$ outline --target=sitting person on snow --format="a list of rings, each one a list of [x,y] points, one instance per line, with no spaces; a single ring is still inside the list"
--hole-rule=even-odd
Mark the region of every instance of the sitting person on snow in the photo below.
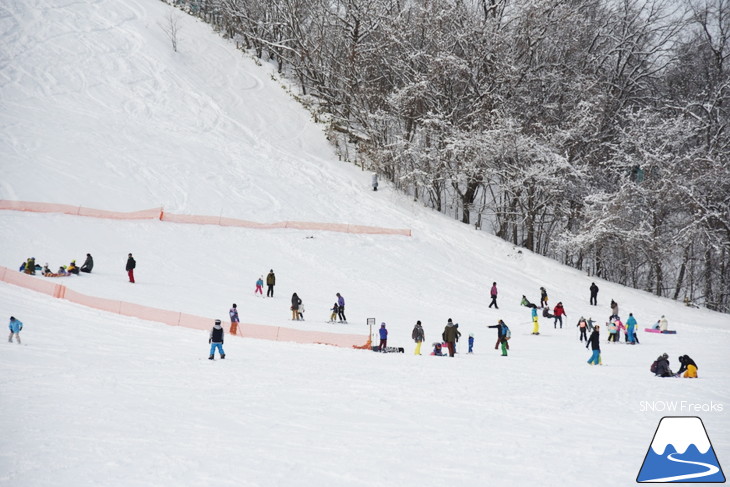
[[[527,299],[525,295],[523,295],[521,301],[521,306],[530,307],[530,308],[535,307],[536,307],[536,305],[532,303]]]
[[[49,264],[47,263],[46,262],[42,270],[42,275],[46,276],[52,274],[52,272],[49,267]]]
[[[442,343],[438,342],[434,342],[433,344],[434,348],[433,353],[432,351],[431,355],[440,356],[444,356],[443,352],[442,351]]]
[[[70,274],[74,274],[78,275],[79,273],[79,269],[76,265],[75,260],[72,260],[68,267],[67,268],[67,272]]]
[[[65,276],[69,275],[69,274],[66,269],[66,266],[60,266],[58,270],[57,274],[61,276]]]
[[[671,377],[674,375],[671,370],[669,366],[668,354],[665,353],[658,357],[656,361],[655,376],[664,377]]]
[[[543,317],[548,318],[554,318],[554,315],[550,313],[550,312],[549,308],[545,307],[547,308],[543,308],[543,312],[542,313]]]
[[[687,355],[683,355],[678,358],[681,365],[680,369],[676,374],[677,378],[684,372],[684,378],[698,378],[697,372],[698,368],[695,362]]]

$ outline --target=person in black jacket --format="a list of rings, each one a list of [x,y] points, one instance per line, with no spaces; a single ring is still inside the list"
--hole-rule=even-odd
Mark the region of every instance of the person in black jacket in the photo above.
[[[88,253],[87,252],[87,256],[83,265],[81,266],[80,271],[86,273],[91,273],[92,270],[94,265],[92,256]]]
[[[298,320],[300,319],[299,314],[299,308],[302,303],[301,299],[298,296],[296,292],[292,294],[291,301],[292,320]]]
[[[267,290],[267,297],[274,297],[274,288],[276,279],[275,276],[273,269],[272,268],[266,278]]]
[[[596,285],[594,281],[590,287],[590,305],[597,305],[597,296],[599,289],[597,285]]]
[[[126,270],[128,274],[130,284],[131,283],[135,283],[134,274],[134,272],[133,272],[136,267],[136,262],[131,253],[129,253],[128,256],[128,260],[126,266]]]
[[[600,354],[599,325],[595,325],[586,345],[586,349],[590,344],[593,354],[587,362],[588,364],[599,365],[601,361]]]
[[[677,358],[681,365],[681,366],[676,375],[678,378],[683,372],[685,378],[698,378],[697,372],[698,368],[695,362],[687,355],[683,355]]]
[[[213,327],[210,332],[209,343],[211,344],[210,351],[209,360],[214,360],[215,351],[217,348],[221,359],[225,359],[225,353],[222,346],[224,342],[224,331],[221,325],[221,320],[216,319]]]

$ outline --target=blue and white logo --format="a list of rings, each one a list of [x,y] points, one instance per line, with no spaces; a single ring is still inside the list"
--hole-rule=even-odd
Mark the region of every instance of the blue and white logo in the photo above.
[[[663,417],[660,422],[636,480],[637,482],[658,483],[681,482],[716,483],[724,483],[726,480],[701,419],[697,417]]]

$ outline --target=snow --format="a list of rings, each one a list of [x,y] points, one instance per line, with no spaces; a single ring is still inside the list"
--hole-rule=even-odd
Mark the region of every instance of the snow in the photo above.
[[[724,405],[717,411],[676,410],[672,415],[701,415],[720,462],[730,454],[730,383],[725,365],[730,337],[729,316],[694,308],[592,278],[418,206],[381,181],[378,192],[370,190],[371,174],[337,159],[320,126],[287,93],[269,65],[259,66],[198,20],[180,14],[180,52],[174,53],[161,27],[171,7],[155,0],[68,2],[60,0],[6,0],[0,12],[0,199],[39,201],[121,211],[161,207],[175,213],[222,216],[264,222],[292,220],[411,228],[413,237],[196,226],[153,221],[114,221],[63,215],[0,211],[0,265],[13,269],[30,256],[55,268],[90,252],[96,261],[93,274],[63,278],[63,285],[87,294],[221,319],[235,301],[244,322],[368,335],[367,318],[388,323],[389,345],[406,347],[405,355],[227,337],[225,360],[207,361],[207,333],[105,313],[0,283],[0,317],[16,316],[25,323],[21,345],[4,343],[0,348],[0,437],[0,486],[89,485],[396,485],[623,485],[634,481],[663,411],[656,404]],[[622,316],[632,311],[639,322],[640,346],[602,344],[604,367],[587,366],[588,352],[579,342],[575,324],[581,315],[605,322],[611,298],[619,303]],[[552,306],[562,300],[568,315],[561,331],[541,317],[541,336],[532,336],[529,310],[518,305],[522,294],[538,303],[540,286],[546,286]],[[649,373],[649,364],[665,351],[676,369],[678,355],[688,354],[699,364],[699,380],[659,379]],[[448,317],[459,323],[464,337],[455,358],[429,357],[430,343],[439,338]],[[513,331],[509,358],[493,349],[497,319],[504,319]],[[273,268],[278,278],[274,300],[254,297],[254,282]],[[337,291],[347,299],[348,325],[326,324]],[[304,301],[307,322],[289,322],[289,298],[296,291]],[[422,356],[414,356],[410,331],[420,318],[427,334]],[[642,333],[664,313],[677,336]],[[137,258],[136,285],[128,284],[124,267],[129,251]],[[492,281],[498,282],[500,310],[487,309]],[[600,287],[598,308],[587,305],[592,281]],[[465,354],[468,333],[475,333],[475,354]]]

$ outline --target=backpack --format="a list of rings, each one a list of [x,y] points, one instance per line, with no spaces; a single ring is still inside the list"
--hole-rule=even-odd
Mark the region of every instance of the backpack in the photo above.
[[[651,365],[650,368],[650,372],[655,373],[656,375],[658,365],[658,361],[655,360]]]
[[[504,336],[506,339],[510,339],[511,337],[511,331],[505,324],[504,327]]]

